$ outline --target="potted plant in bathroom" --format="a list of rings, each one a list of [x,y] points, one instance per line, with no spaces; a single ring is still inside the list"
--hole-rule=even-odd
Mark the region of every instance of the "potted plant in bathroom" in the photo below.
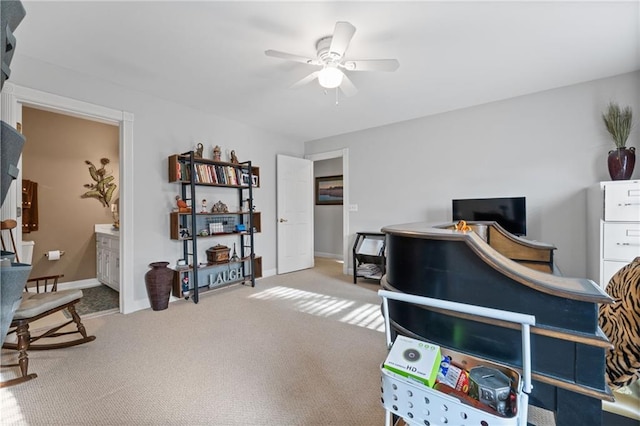
[[[606,111],[601,115],[606,128],[614,142],[616,149],[608,152],[608,169],[612,180],[627,180],[631,178],[635,164],[635,147],[626,147],[626,143],[632,128],[632,109],[628,106],[622,108],[616,103],[610,102]]]

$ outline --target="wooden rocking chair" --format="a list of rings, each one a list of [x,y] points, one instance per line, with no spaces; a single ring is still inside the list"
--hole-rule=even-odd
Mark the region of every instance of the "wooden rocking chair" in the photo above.
[[[95,340],[95,336],[88,336],[79,316],[75,309],[75,304],[79,302],[83,295],[81,289],[57,290],[58,279],[64,275],[54,275],[43,277],[38,277],[27,280],[22,300],[14,315],[7,337],[15,332],[17,336],[17,343],[5,342],[2,347],[19,351],[17,364],[4,365],[1,367],[19,367],[21,376],[4,382],[0,382],[0,388],[15,385],[38,377],[35,373],[28,373],[28,350],[35,350],[58,349],[78,345]],[[63,324],[55,326],[35,336],[30,335],[29,325],[33,322],[65,309],[70,313],[71,319]],[[45,343],[33,344],[39,340],[45,338],[55,338],[75,334],[81,334],[78,338],[71,340],[65,339],[46,344]],[[71,323],[75,323],[77,330],[61,332],[59,331]],[[28,285],[35,282],[34,286]]]

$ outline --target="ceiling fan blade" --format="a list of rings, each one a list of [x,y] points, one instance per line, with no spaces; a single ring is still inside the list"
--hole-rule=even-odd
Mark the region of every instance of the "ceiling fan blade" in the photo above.
[[[291,86],[289,87],[293,89],[298,88],[312,81],[318,77],[319,71],[317,71],[308,75]]]
[[[343,79],[341,85],[339,86],[342,91],[346,97],[350,97],[354,95],[358,92],[358,90],[349,78],[345,75],[344,74]]]
[[[265,53],[268,56],[274,57],[287,60],[308,64],[317,65],[319,64],[318,60],[288,53],[274,50],[266,50]]]
[[[343,56],[356,30],[354,26],[348,22],[340,21],[336,23],[333,34],[331,44],[329,50],[330,54],[336,54],[339,58]]]
[[[395,59],[377,59],[373,60],[353,60],[347,61],[340,66],[350,71],[380,71],[391,72],[397,70],[399,67],[399,62]]]

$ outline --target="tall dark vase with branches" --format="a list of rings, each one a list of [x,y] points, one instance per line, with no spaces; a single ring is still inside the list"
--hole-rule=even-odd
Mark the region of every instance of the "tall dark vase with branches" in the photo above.
[[[611,102],[602,116],[605,126],[612,138],[616,148],[608,152],[608,168],[610,176],[612,180],[629,180],[632,176],[635,165],[635,148],[625,146],[632,129],[632,110],[629,106],[622,108],[616,103]]]

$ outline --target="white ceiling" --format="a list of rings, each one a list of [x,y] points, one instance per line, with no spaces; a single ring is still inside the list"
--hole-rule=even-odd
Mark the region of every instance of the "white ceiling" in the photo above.
[[[15,33],[18,41],[15,60],[22,54],[159,97],[305,141],[401,121],[628,72],[640,69],[640,9],[638,1],[616,2],[611,1],[435,2],[256,2],[184,1],[108,2],[36,2],[22,0],[28,14]],[[336,21],[350,21],[357,29],[346,54],[347,59],[398,58],[401,67],[394,73],[364,72],[348,74],[360,92],[352,98],[336,98],[335,90],[325,94],[316,82],[295,90],[288,87],[317,68],[266,56],[263,51],[271,49],[314,57],[316,40],[332,33]]]

